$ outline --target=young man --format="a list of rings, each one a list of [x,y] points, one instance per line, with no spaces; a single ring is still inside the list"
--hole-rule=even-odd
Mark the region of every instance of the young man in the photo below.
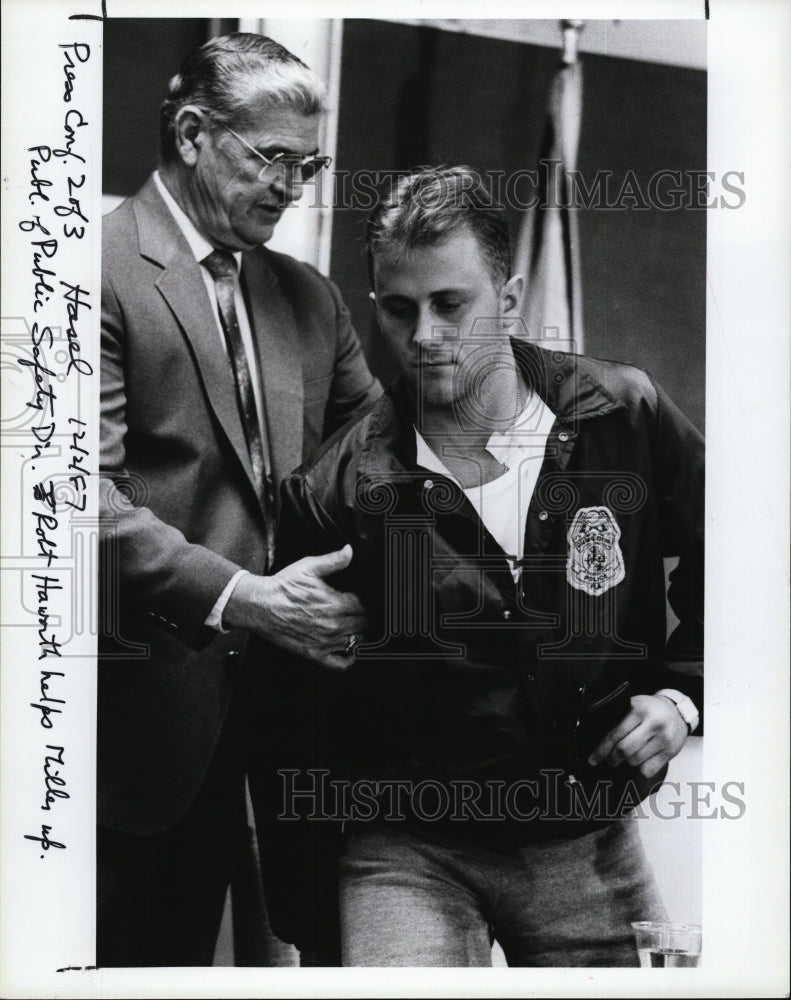
[[[343,962],[348,965],[489,965],[492,936],[500,942],[510,965],[636,965],[631,921],[663,914],[630,811],[656,785],[699,721],[702,688],[703,440],[648,375],[630,366],[547,352],[526,340],[518,325],[523,281],[512,273],[506,221],[476,176],[464,167],[402,177],[384,194],[369,224],[369,252],[376,316],[400,369],[400,381],[359,420],[326,443],[314,465],[286,480],[279,557],[330,551],[349,541],[356,555],[341,584],[359,595],[371,622],[349,672],[326,678],[304,665],[300,704],[312,695],[310,773],[298,771],[299,752],[283,753],[284,818],[305,809],[302,824],[332,835],[332,816],[346,819],[339,869]],[[666,642],[665,556],[679,556],[668,595],[680,623]],[[348,783],[327,784],[322,768]]]

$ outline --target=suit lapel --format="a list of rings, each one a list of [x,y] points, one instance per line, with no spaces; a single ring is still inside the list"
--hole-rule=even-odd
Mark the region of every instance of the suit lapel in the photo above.
[[[304,393],[299,335],[293,312],[282,287],[267,260],[265,251],[259,250],[243,254],[242,275],[256,347],[264,410],[269,440],[273,474],[277,483],[301,463],[303,436],[303,397]]]
[[[241,463],[254,490],[253,475],[244,433],[236,401],[236,391],[231,368],[223,348],[199,265],[195,260],[185,239],[151,179],[142,190],[136,201],[135,209],[138,225],[141,254],[164,268],[156,284],[190,345],[210,406]],[[163,372],[163,392],[165,387]]]

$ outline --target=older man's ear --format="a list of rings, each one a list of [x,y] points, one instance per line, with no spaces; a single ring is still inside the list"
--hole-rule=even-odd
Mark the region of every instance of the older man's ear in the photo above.
[[[175,117],[174,123],[175,137],[175,146],[184,164],[191,167],[196,164],[205,135],[205,123],[204,116],[198,108],[191,105],[187,105],[179,110]]]

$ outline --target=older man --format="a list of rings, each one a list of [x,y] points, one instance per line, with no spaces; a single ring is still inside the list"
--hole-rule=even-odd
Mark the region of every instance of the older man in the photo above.
[[[143,188],[104,220],[102,275],[102,568],[103,630],[100,652],[98,720],[98,964],[103,965],[210,965],[229,879],[246,830],[244,778],[256,729],[251,675],[241,667],[249,635],[311,656],[329,670],[349,664],[348,638],[364,625],[358,599],[333,588],[330,577],[352,557],[349,548],[297,563],[271,576],[279,480],[314,453],[321,440],[379,394],[337,289],[309,266],[264,249],[283,212],[328,160],[317,151],[323,85],[302,62],[269,38],[239,33],[213,39],[191,55],[171,82],[161,113],[161,165]]]
[[[495,937],[512,965],[637,965],[630,921],[661,918],[663,911],[629,811],[657,784],[700,720],[702,654],[702,439],[648,375],[630,366],[545,351],[517,335],[523,280],[513,274],[505,217],[472,170],[460,167],[401,177],[384,193],[369,226],[369,251],[377,317],[400,371],[400,381],[351,427],[326,444],[313,465],[287,479],[281,525],[280,559],[352,544],[355,554],[344,580],[363,599],[371,624],[355,664],[345,674],[322,675],[306,664],[284,672],[280,683],[296,685],[295,704],[315,692],[312,714],[317,746],[308,768],[296,766],[300,755],[281,750],[281,828],[344,836],[339,871],[343,962],[349,965],[488,965]],[[668,595],[681,623],[666,640],[664,556],[679,556]]]

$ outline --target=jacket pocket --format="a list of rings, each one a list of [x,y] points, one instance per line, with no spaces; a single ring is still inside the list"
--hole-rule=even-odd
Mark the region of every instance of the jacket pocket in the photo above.
[[[325,402],[329,395],[333,378],[333,372],[309,379],[304,382],[304,401],[305,405],[310,405]]]

